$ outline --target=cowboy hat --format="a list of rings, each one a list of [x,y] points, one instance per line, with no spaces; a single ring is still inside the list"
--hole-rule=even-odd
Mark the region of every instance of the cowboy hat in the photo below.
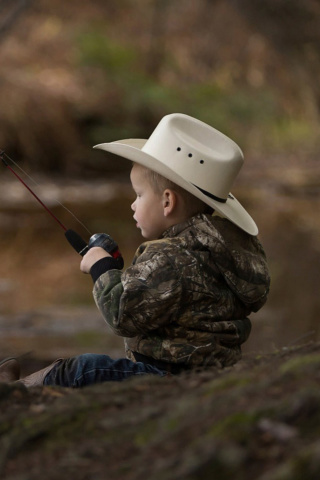
[[[152,170],[180,186],[213,208],[222,215],[251,235],[258,235],[258,229],[253,219],[230,192],[232,186],[243,164],[243,154],[238,145],[226,136],[212,127],[190,116],[176,113],[164,116],[148,139],[128,139],[96,145],[92,148],[104,150],[128,159]]]

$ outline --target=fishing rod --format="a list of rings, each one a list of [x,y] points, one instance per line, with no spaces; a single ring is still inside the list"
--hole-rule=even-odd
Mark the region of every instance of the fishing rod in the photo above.
[[[119,267],[123,269],[123,259],[116,242],[108,234],[102,233],[98,233],[91,236],[87,244],[78,233],[71,229],[68,229],[36,194],[9,164],[7,160],[11,160],[3,150],[0,150],[0,158],[5,166],[33,196],[45,210],[56,222],[64,231],[65,237],[72,247],[82,256],[86,254],[90,248],[100,246],[114,258],[118,260]]]

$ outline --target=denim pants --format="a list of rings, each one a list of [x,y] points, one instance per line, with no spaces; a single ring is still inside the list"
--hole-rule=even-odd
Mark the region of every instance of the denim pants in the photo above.
[[[96,354],[84,354],[77,356],[68,358],[56,364],[46,376],[44,380],[44,385],[54,385],[77,388],[97,383],[113,381],[121,381],[133,376],[139,375],[152,374],[161,376],[165,376],[169,373],[159,369],[151,365],[140,362],[136,362],[123,358],[115,360],[111,359],[108,355]]]

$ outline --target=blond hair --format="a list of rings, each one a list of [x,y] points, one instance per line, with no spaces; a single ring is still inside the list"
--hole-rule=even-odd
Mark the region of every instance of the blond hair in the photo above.
[[[184,207],[186,214],[190,217],[199,213],[203,213],[212,214],[214,211],[214,209],[198,198],[173,182],[167,179],[161,175],[147,168],[140,165],[143,168],[145,176],[149,182],[155,193],[161,194],[167,189],[173,190],[183,201]]]

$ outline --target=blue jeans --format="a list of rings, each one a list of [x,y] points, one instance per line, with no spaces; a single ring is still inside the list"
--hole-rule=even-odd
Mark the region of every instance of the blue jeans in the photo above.
[[[151,365],[140,362],[136,362],[123,358],[115,360],[111,359],[108,355],[96,354],[84,354],[73,357],[63,360],[55,365],[51,371],[47,374],[44,380],[44,385],[57,385],[65,387],[69,387],[78,388],[97,383],[113,381],[121,381],[133,376],[139,375],[152,374],[161,376],[165,376],[169,373],[159,369]]]

